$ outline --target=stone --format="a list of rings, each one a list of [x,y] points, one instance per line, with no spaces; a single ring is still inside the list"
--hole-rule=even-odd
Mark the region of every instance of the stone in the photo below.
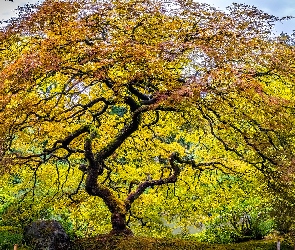
[[[24,230],[24,242],[35,250],[69,250],[71,246],[71,242],[69,237],[63,228],[60,223],[54,220],[40,220],[35,222],[34,222],[27,226]]]

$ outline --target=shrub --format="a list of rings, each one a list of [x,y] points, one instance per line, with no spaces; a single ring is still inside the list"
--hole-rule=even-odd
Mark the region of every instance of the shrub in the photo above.
[[[224,243],[241,242],[251,240],[257,240],[261,239],[272,231],[275,225],[273,220],[270,217],[267,211],[261,212],[255,211],[257,210],[253,210],[249,212],[233,211],[216,217],[207,223],[205,226],[206,229],[200,233],[196,234],[196,237],[200,240],[204,242],[215,243]]]
[[[23,236],[22,235],[22,230],[18,228],[5,226],[1,226],[3,227],[0,227],[0,249],[4,250],[13,249],[14,244],[21,244]]]

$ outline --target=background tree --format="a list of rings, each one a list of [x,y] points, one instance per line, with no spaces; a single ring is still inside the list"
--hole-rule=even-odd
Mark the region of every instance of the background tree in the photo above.
[[[274,22],[280,20],[253,7],[235,4],[229,8],[228,15],[207,5],[188,1],[94,1],[54,1],[48,0],[39,5],[31,5],[21,9],[19,18],[12,20],[1,32],[1,93],[5,97],[2,105],[3,127],[10,128],[3,132],[7,141],[4,159],[9,159],[13,168],[28,166],[35,175],[33,189],[37,187],[38,171],[45,167],[67,168],[69,172],[75,167],[81,170],[77,191],[68,194],[72,197],[79,192],[85,176],[85,189],[89,195],[100,197],[111,213],[112,234],[132,234],[127,225],[126,216],[132,216],[132,204],[145,192],[181,179],[185,183],[186,176],[200,173],[205,170],[218,169],[223,173],[242,172],[254,167],[263,173],[272,187],[279,188],[292,184],[293,176],[294,78],[294,48],[279,38],[274,38],[270,32]]]

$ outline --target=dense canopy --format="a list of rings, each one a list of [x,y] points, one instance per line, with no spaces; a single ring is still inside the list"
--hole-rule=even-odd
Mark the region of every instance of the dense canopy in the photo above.
[[[178,181],[179,185],[174,193],[185,195],[185,187],[194,186],[203,171],[217,169],[222,173],[248,174],[259,170],[269,182],[269,186],[277,188],[292,184],[294,168],[294,65],[295,51],[287,36],[276,37],[271,33],[273,25],[279,19],[250,6],[233,4],[226,13],[204,4],[186,0],[161,1],[157,0],[111,0],[107,1],[69,0],[62,1],[46,0],[38,5],[29,5],[21,9],[19,18],[10,20],[9,25],[2,29],[0,38],[1,46],[0,61],[1,97],[0,130],[2,141],[3,172],[28,167],[33,173],[33,191],[38,185],[37,179],[42,170],[47,169],[49,181],[54,171],[58,179],[60,171],[72,172],[74,177],[65,179],[72,187],[70,192],[61,181],[54,182],[58,192],[66,193],[73,201],[79,200],[80,190],[84,187],[88,194],[102,199],[111,213],[113,233],[131,233],[126,226],[131,217],[138,219],[142,218],[136,209],[132,212],[132,204],[144,194],[150,193],[153,200],[158,195],[163,198],[161,190]]]

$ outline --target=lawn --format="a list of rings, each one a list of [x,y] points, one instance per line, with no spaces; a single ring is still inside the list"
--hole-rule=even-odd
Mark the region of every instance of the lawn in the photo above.
[[[75,241],[75,250],[95,250],[99,249],[104,250],[151,250],[174,250],[201,250],[203,249],[213,250],[275,250],[277,244],[274,240],[270,240],[250,241],[241,243],[231,244],[208,244],[178,239],[169,239],[137,237],[126,237],[128,238],[114,237],[100,236],[95,238],[81,239]],[[281,245],[281,250],[291,250],[295,249],[283,243]]]

